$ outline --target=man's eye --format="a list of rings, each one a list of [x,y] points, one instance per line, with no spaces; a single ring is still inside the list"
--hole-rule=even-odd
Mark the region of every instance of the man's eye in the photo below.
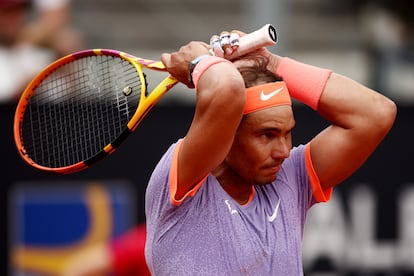
[[[269,139],[274,137],[274,134],[270,132],[265,133],[263,135],[264,137]]]

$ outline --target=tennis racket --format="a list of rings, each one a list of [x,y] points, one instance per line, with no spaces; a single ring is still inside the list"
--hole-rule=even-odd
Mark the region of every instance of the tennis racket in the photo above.
[[[31,166],[45,172],[57,174],[67,174],[76,172],[86,168],[114,152],[119,146],[137,127],[151,109],[178,81],[169,75],[151,89],[144,71],[151,70],[167,72],[162,62],[137,57],[119,51],[107,49],[92,49],[78,52],[63,57],[49,65],[31,81],[24,91],[17,105],[14,121],[14,138],[20,156]],[[242,55],[262,47],[275,44],[277,40],[276,30],[272,25],[268,24],[261,28],[240,38],[237,55]]]

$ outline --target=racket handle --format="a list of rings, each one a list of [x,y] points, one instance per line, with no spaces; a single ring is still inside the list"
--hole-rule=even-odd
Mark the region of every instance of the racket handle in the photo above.
[[[233,58],[238,57],[254,51],[258,49],[263,47],[275,45],[277,42],[277,33],[275,27],[270,24],[267,24],[257,30],[244,36],[240,37],[239,42],[239,46],[237,50],[230,56]]]

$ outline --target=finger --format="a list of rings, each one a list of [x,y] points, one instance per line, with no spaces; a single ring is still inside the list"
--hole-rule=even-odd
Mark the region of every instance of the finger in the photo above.
[[[239,35],[239,37],[245,36],[247,34],[243,32],[238,30],[232,30],[231,33],[234,33]]]
[[[161,56],[161,58],[160,58],[162,63],[167,67],[170,63],[171,57],[171,55],[167,53],[163,53]]]
[[[230,34],[230,44],[232,51],[238,50],[236,49],[239,47],[240,43],[239,39],[240,37],[238,33],[233,32],[231,33]]]
[[[228,32],[222,32],[220,35],[220,44],[222,49],[227,55],[231,54],[232,50],[231,52],[230,35],[230,33]]]
[[[220,41],[220,37],[216,35],[215,35],[211,37],[210,42],[210,47],[212,51],[212,53],[216,56],[223,57],[224,55],[224,53],[222,49]]]

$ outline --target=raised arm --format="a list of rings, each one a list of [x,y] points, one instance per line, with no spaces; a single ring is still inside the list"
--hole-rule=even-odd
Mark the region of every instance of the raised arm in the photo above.
[[[336,185],[356,171],[373,152],[389,131],[394,123],[397,111],[395,103],[383,95],[366,87],[359,83],[344,76],[328,70],[308,65],[288,58],[284,58],[270,52],[263,47],[254,53],[268,58],[269,62],[267,66],[268,70],[282,77],[288,88],[291,96],[311,107],[332,124],[313,138],[310,142],[312,164],[323,188],[327,189]],[[232,61],[232,51],[221,54]],[[243,36],[243,32],[233,31]]]
[[[323,69],[307,65],[287,58],[283,58],[273,55],[273,70],[282,77],[287,84],[292,96],[309,105],[332,124],[313,138],[310,143],[312,163],[323,188],[326,189],[336,185],[345,179],[358,169],[371,154],[390,130],[396,117],[396,104],[383,95],[368,88],[342,75]]]
[[[245,101],[245,93],[244,82],[239,72],[233,64],[224,60],[211,62],[218,57],[207,57],[202,59],[195,69],[195,72],[201,68],[205,68],[199,78],[196,87],[197,96],[195,114],[191,125],[185,138],[182,142],[178,157],[178,181],[175,199],[179,200],[203,178],[223,161],[229,150],[233,141],[234,135],[242,117]],[[205,54],[209,55],[207,44],[200,42],[191,42],[175,53],[162,55],[161,59],[171,74],[176,77],[182,82],[190,86],[187,79],[188,69],[188,64],[197,57]]]
[[[349,176],[360,167],[375,149],[392,127],[396,114],[396,105],[390,100],[384,96],[344,76],[334,73],[332,73],[321,96],[317,110],[322,116],[333,124],[316,136],[311,142],[311,154],[314,167],[323,187],[328,188],[337,184]]]

